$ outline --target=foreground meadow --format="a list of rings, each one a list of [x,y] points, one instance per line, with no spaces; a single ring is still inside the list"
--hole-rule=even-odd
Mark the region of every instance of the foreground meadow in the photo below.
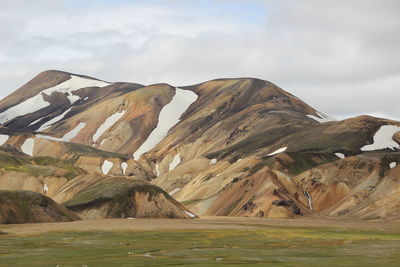
[[[400,266],[400,233],[396,230],[362,230],[333,227],[279,226],[260,223],[244,224],[240,221],[236,223],[231,219],[224,224],[220,221],[214,224],[207,221],[201,224],[186,220],[177,222],[178,229],[143,230],[140,223],[135,226],[135,222],[129,222],[132,228],[139,228],[126,231],[126,220],[120,220],[122,230],[118,230],[118,220],[111,221],[116,230],[100,230],[94,225],[92,231],[83,226],[83,231],[70,229],[59,231],[15,231],[19,226],[2,226],[0,230],[4,232],[10,231],[10,234],[0,235],[0,266],[157,266],[179,265],[196,266],[216,266],[220,265],[253,266]],[[147,224],[152,220],[147,220],[142,223]],[[80,227],[76,222],[73,227]],[[82,225],[90,225],[83,221]],[[37,224],[31,227],[41,227]]]

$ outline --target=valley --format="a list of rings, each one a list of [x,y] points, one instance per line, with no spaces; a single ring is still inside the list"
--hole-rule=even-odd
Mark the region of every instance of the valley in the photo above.
[[[319,266],[327,261],[336,266],[398,266],[400,259],[400,122],[382,118],[363,116],[339,120],[326,115],[270,82],[253,78],[218,79],[194,85],[177,87],[164,83],[149,85],[119,82],[113,83],[82,75],[58,71],[44,71],[0,102],[0,266],[20,265],[39,266],[143,266],[187,264],[198,266],[233,265],[256,265]]]
[[[87,220],[65,223],[26,224],[22,225],[1,225],[0,230],[10,234],[0,236],[0,266],[19,265],[28,264],[32,266],[79,266],[83,265],[94,266],[108,266],[112,265],[125,266],[185,265],[204,266],[231,265],[253,266],[257,265],[268,266],[284,265],[289,266],[319,266],[329,260],[329,265],[344,266],[397,266],[400,260],[398,252],[400,248],[399,221],[378,221],[330,220],[325,218],[291,219],[274,219],[231,217],[218,217],[212,216],[194,220],[138,219],[119,219]],[[369,250],[374,248],[374,254]],[[114,228],[118,224],[118,231]]]

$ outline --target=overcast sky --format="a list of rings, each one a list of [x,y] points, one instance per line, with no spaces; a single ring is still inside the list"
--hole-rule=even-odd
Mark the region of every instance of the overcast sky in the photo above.
[[[313,0],[189,0],[141,1],[129,0],[1,0],[0,19],[0,97],[4,97],[44,70],[55,69],[84,74],[108,81],[127,81],[147,84],[165,82],[175,85],[187,85],[221,77],[254,77],[267,80],[296,95],[315,108],[327,114],[341,118],[363,114],[382,116],[400,120],[400,1],[396,0]]]

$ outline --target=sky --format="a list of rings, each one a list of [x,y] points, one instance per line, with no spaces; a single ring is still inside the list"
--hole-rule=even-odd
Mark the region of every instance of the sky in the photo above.
[[[252,77],[267,80],[290,92],[322,112],[340,119],[364,114],[400,120],[400,18],[400,1],[396,0],[253,0],[92,0],[1,0],[0,19],[0,98],[4,97],[24,84],[44,70],[53,69],[83,74],[112,82],[122,81],[149,84],[165,82],[175,86],[194,84],[217,78]]]

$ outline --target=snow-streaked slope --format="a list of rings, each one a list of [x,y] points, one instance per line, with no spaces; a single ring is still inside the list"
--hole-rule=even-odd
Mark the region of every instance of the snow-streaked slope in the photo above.
[[[36,137],[49,140],[58,141],[69,142],[78,135],[78,134],[86,125],[86,123],[82,122],[80,122],[76,127],[69,132],[65,134],[62,138],[58,138],[50,136],[42,135],[36,135]]]
[[[49,191],[49,186],[47,184],[43,184],[43,192],[46,193]]]
[[[138,160],[142,154],[150,150],[160,142],[161,142],[168,132],[173,126],[179,122],[180,117],[188,108],[192,103],[196,101],[198,96],[192,91],[176,88],[176,93],[173,98],[168,104],[164,106],[159,115],[157,127],[151,133],[147,139],[139,148],[133,155],[134,159]]]
[[[125,114],[126,110],[119,112],[117,112],[113,114],[105,120],[103,124],[98,128],[93,136],[93,141],[95,141],[96,142],[99,137],[107,130],[111,127]]]
[[[27,138],[24,142],[21,147],[21,149],[24,153],[29,155],[32,156],[33,156],[34,143],[34,139],[32,138]]]
[[[324,114],[317,111],[316,112],[318,116],[319,117],[312,115],[307,115],[307,117],[308,117],[315,120],[316,121],[317,121],[321,123],[333,121],[334,121],[338,120],[334,118]]]
[[[389,166],[391,167],[389,168],[393,168],[397,166],[397,163],[395,162],[391,162]]]
[[[312,196],[306,191],[305,190],[304,194],[308,200],[308,202],[309,210],[311,211],[313,210],[312,203]]]
[[[159,166],[157,163],[155,168],[157,177],[160,176],[160,171]]]
[[[30,126],[35,124],[44,118],[40,118],[32,122],[27,126]]]
[[[75,128],[63,136],[63,141],[68,142],[70,141],[77,136],[80,131],[86,126],[86,123],[82,122],[80,122]]]
[[[51,127],[51,125],[63,119],[65,115],[71,111],[72,107],[68,109],[58,116],[57,116],[43,124],[38,130],[38,131],[42,131],[46,129]]]
[[[35,112],[50,105],[51,104],[45,101],[42,94],[50,95],[54,92],[66,93],[69,100],[72,103],[79,99],[79,97],[72,94],[73,91],[83,88],[90,87],[104,87],[110,84],[105,82],[71,75],[70,79],[60,84],[50,88],[44,90],[35,96],[28,99],[16,105],[1,113],[0,114],[0,123],[3,123],[7,121],[23,115]]]
[[[186,214],[192,218],[196,217],[197,216],[187,211],[184,211]]]
[[[111,161],[105,160],[102,165],[101,168],[103,174],[106,175],[108,174],[110,170],[113,166],[113,163]]]
[[[336,156],[342,159],[346,158],[344,157],[346,156],[342,153],[334,153]]]
[[[9,136],[8,135],[0,134],[0,146],[7,142],[7,141],[9,138]]]
[[[393,136],[396,132],[400,131],[400,127],[399,126],[389,125],[385,125],[380,127],[380,128],[375,134],[373,138],[374,142],[372,143],[374,144],[366,145],[360,149],[363,151],[369,151],[382,149],[389,148],[391,149],[396,148],[400,148],[399,144],[398,144],[393,140]]]
[[[169,193],[169,195],[173,196],[175,194],[181,190],[181,188],[177,187],[179,188],[176,188]]]
[[[180,164],[181,161],[180,154],[176,154],[178,155],[175,155],[173,159],[169,165],[169,171],[172,171],[176,166]]]
[[[211,165],[215,165],[217,163],[217,159],[211,159],[209,163]]]
[[[126,173],[126,169],[127,171],[128,166],[127,162],[122,162],[121,164],[121,168],[124,176]]]
[[[283,147],[267,155],[270,156],[275,155],[283,152],[286,151],[287,147]]]

